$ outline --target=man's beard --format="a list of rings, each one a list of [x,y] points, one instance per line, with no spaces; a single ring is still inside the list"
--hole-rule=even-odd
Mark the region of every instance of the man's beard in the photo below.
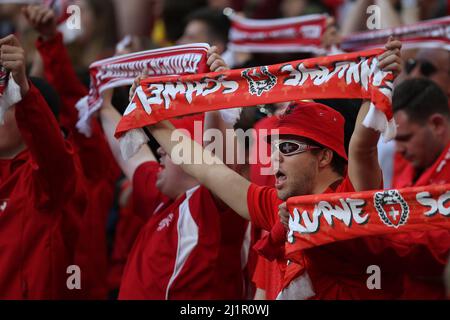
[[[278,196],[280,200],[286,201],[290,198],[294,197],[299,196],[309,195],[313,193],[314,187],[314,182],[316,178],[316,173],[314,163],[310,163],[307,169],[304,170],[304,174],[301,176],[297,176],[294,178],[290,178],[293,182],[289,184],[288,188],[286,190],[282,190],[278,191]],[[289,182],[289,176],[288,180]]]

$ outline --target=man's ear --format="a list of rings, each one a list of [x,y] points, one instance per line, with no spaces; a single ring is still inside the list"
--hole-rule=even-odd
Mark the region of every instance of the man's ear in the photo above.
[[[427,124],[434,134],[440,136],[446,133],[448,126],[448,118],[443,115],[438,113],[434,113],[436,114],[431,115],[427,121]]]
[[[332,150],[326,148],[322,150],[321,151],[319,155],[319,166],[320,168],[324,168],[331,164],[333,160],[334,155]]]

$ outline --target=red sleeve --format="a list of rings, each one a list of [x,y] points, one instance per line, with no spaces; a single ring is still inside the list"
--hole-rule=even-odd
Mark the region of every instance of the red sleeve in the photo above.
[[[97,181],[105,178],[113,182],[118,178],[120,171],[111,152],[99,123],[96,119],[92,119],[90,124],[92,131],[92,136],[88,138],[76,130],[76,125],[78,121],[78,111],[75,107],[76,103],[82,98],[88,94],[88,90],[81,82],[77,76],[63,41],[62,35],[59,32],[58,35],[47,41],[40,39],[37,41],[36,46],[40,53],[43,60],[45,77],[58,93],[61,99],[60,118],[61,124],[71,132],[73,141],[78,151],[85,175],[92,181]]]
[[[40,93],[31,83],[30,89],[26,96],[15,106],[15,114],[18,127],[25,143],[31,154],[36,175],[39,185],[37,192],[47,192],[53,204],[56,199],[62,199],[69,198],[75,188],[76,176],[76,169],[73,156],[74,152],[68,143],[64,140],[58,124],[49,107]]]
[[[274,188],[264,187],[260,187],[252,183],[248,191],[247,202],[250,215],[251,221],[254,225],[265,230],[270,231],[275,224],[279,221],[278,214],[278,206],[284,202],[278,199],[276,191]]]
[[[74,107],[77,101],[88,94],[88,90],[81,82],[77,76],[65,46],[64,45],[62,36],[59,32],[58,35],[49,40],[45,41],[40,38],[36,43],[36,46],[43,60],[45,77],[60,95],[64,105],[72,106],[63,112],[62,115],[77,119],[77,111]]]
[[[157,176],[160,166],[157,162],[145,162],[136,169],[133,179],[133,200],[135,213],[145,219],[145,222],[155,211],[159,205],[166,203],[169,199],[160,192],[156,186]]]
[[[252,281],[258,289],[266,290],[266,273],[265,271],[267,262],[262,256],[258,256],[258,259],[254,274],[252,280]]]

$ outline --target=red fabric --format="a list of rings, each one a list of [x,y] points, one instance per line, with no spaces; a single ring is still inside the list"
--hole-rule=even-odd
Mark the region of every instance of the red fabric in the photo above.
[[[129,193],[126,203],[120,205],[118,222],[116,228],[113,247],[110,260],[110,267],[108,275],[108,284],[110,290],[118,290],[122,281],[122,277],[127,260],[136,239],[142,227],[144,226],[145,222],[142,218],[136,215],[133,202],[132,188],[131,183],[128,183],[123,189],[120,196],[121,199],[127,195],[124,194]]]
[[[289,223],[290,230],[286,250],[287,257],[291,260],[295,260],[296,254],[307,249],[345,240],[376,235],[397,234],[405,232],[414,232],[418,230],[430,231],[435,230],[450,230],[450,220],[446,218],[450,211],[445,205],[450,198],[447,194],[450,184],[441,186],[433,186],[419,187],[396,190],[369,191],[354,193],[339,193],[328,195],[310,195],[290,198],[286,203],[291,216]]]
[[[210,111],[239,107],[251,107],[256,105],[308,99],[355,98],[371,99],[373,109],[367,121],[374,128],[392,127],[392,117],[391,102],[393,74],[389,72],[382,72],[377,66],[378,62],[377,57],[384,52],[382,49],[296,61],[275,65],[212,73],[182,76],[150,77],[142,80],[116,131],[116,137],[120,137],[130,130],[145,127],[172,118]]]
[[[282,286],[282,274],[280,271],[278,263],[275,261],[270,261],[266,259],[262,256],[258,256],[258,261],[253,280],[257,288],[261,289],[265,291],[265,300],[275,300],[279,293]]]
[[[183,45],[139,52],[118,56],[94,62],[90,67],[90,78],[91,80],[89,94],[82,99],[76,104],[80,112],[79,122],[77,127],[85,134],[90,135],[89,122],[91,118],[101,107],[102,101],[101,94],[106,90],[123,86],[132,85],[136,77],[140,76],[143,70],[147,70],[149,76],[153,77],[158,76],[193,74],[203,73],[210,69],[207,65],[207,52],[210,46],[206,44],[194,44],[190,45]]]
[[[86,192],[80,168],[70,144],[64,141],[57,123],[49,108],[36,88],[31,85],[30,92],[15,106],[16,120],[23,139],[28,149],[11,160],[0,160],[0,197],[1,201],[0,220],[0,245],[1,249],[0,262],[0,299],[67,299],[72,293],[66,288],[67,275],[66,271],[69,266],[74,264],[74,244],[77,239],[81,216],[86,208]]]
[[[283,225],[279,222],[272,227],[271,232],[268,232],[255,244],[254,249],[259,255],[258,263],[262,266],[259,267],[265,269],[259,271],[263,278],[259,283],[266,292],[266,300],[275,300],[282,288],[284,274],[286,269],[287,261],[285,258],[285,251],[286,231]]]
[[[204,187],[193,188],[175,201],[169,201],[156,190],[155,186],[158,169],[157,162],[142,164],[136,172],[133,183],[135,204],[137,213],[150,216],[146,224],[141,231],[135,243],[126,266],[120,291],[119,299],[185,300],[200,299],[243,299],[243,276],[240,256],[243,238],[246,230],[246,222],[229,209],[218,203]],[[196,236],[198,240],[191,242]],[[183,256],[187,259],[182,261]]]
[[[242,52],[315,52],[319,53],[323,51],[321,40],[326,28],[327,15],[311,15],[278,19],[274,20],[252,19],[245,18],[237,14],[233,14],[229,16],[231,22],[230,39],[229,38],[228,48],[233,51]]]
[[[396,255],[391,251],[378,252],[379,244],[376,238],[369,237],[335,243],[305,250],[303,256],[303,264],[293,263],[288,265],[285,274],[285,278],[291,279],[305,271],[309,273],[316,296],[312,299],[391,299],[401,294],[401,282],[399,285],[397,269],[401,269],[401,265],[394,265],[390,263]],[[279,220],[278,213],[278,207],[281,203],[274,188],[251,186],[248,193],[248,205],[252,222],[256,225],[268,230]],[[378,264],[385,272],[382,290],[368,290],[366,283],[368,276],[366,272],[368,266]],[[341,192],[355,192],[350,181],[347,177],[334,191],[330,189],[324,193]]]
[[[344,136],[345,118],[337,111],[325,105],[313,102],[297,102],[285,115],[281,117],[276,126],[280,135],[293,135],[308,138],[334,151],[345,160],[347,160],[347,154],[345,150]]]
[[[81,161],[84,174],[87,180],[89,191],[88,211],[84,216],[77,251],[77,263],[83,271],[83,290],[77,293],[81,299],[106,299],[108,292],[107,276],[108,268],[106,229],[107,218],[113,203],[115,182],[120,177],[120,171],[111,152],[100,125],[96,119],[91,120],[92,136],[88,138],[78,132],[76,125],[78,118],[78,112],[75,107],[76,102],[87,94],[87,90],[77,77],[62,39],[62,35],[58,34],[55,38],[48,41],[38,40],[36,45],[42,57],[44,67],[45,77],[58,93],[61,101],[60,116],[60,123],[71,132],[70,136]]]

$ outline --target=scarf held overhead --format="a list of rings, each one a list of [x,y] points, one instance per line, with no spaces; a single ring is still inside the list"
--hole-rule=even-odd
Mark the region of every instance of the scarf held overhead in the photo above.
[[[400,232],[426,231],[440,229],[450,229],[450,208],[448,204],[450,200],[450,185],[442,185],[419,187],[397,190],[372,191],[357,193],[330,194],[314,195],[292,198],[288,200],[287,205],[290,213],[288,241],[286,248],[287,258],[295,261],[298,255],[302,250],[327,244],[366,236],[383,235]]]
[[[184,45],[129,54],[98,61],[94,63],[90,66],[90,86],[89,95],[80,100],[76,106],[79,111],[79,121],[77,125],[78,130],[88,136],[91,134],[90,130],[89,121],[93,114],[101,108],[102,102],[101,94],[106,90],[123,86],[127,86],[132,84],[136,78],[146,71],[149,77],[172,75],[181,75],[203,73],[209,69],[206,63],[209,45],[200,43],[198,44]]]
[[[371,51],[354,53],[296,61],[282,64],[214,73],[192,75],[180,77],[155,77],[143,79],[116,130],[116,138],[123,138],[121,142],[122,146],[129,144],[128,149],[132,151],[131,155],[138,150],[143,139],[142,131],[135,130],[168,119],[198,113],[217,110],[307,99],[368,99],[372,102],[370,110],[363,124],[384,133],[386,140],[395,137],[395,125],[391,108],[391,100],[394,76],[391,72],[384,72],[379,69],[377,56],[384,52],[383,50],[373,50]]]
[[[404,49],[427,48],[442,48],[450,51],[450,16],[447,17],[425,21],[419,23],[388,29],[359,33],[351,35],[345,38],[341,45],[341,49],[348,51],[364,50],[383,47],[387,39],[392,35],[402,41]]]
[[[250,52],[305,52],[322,53],[321,41],[323,33],[325,32],[327,15],[317,14],[299,17],[268,20],[262,20],[248,19],[231,12],[228,16],[231,22],[228,47],[231,51]]]

